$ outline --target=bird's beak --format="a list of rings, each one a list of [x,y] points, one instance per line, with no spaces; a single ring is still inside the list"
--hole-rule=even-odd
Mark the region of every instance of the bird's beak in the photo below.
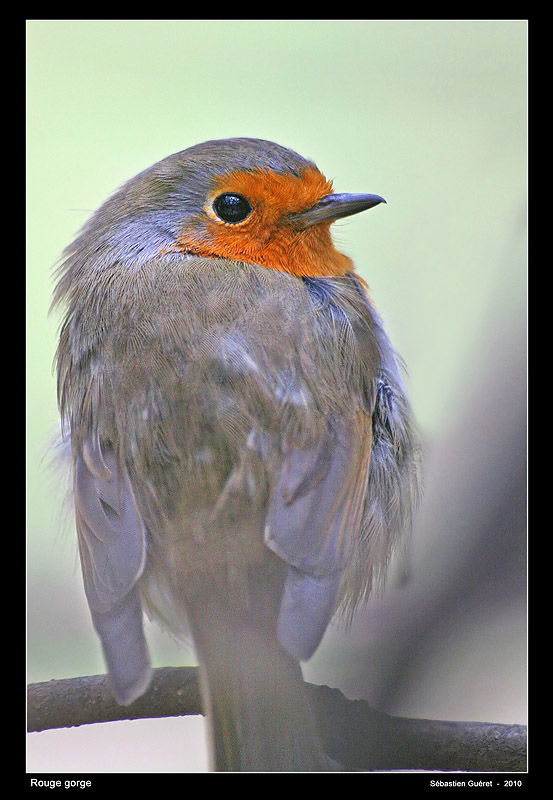
[[[294,226],[301,230],[323,223],[330,223],[340,218],[355,214],[371,208],[381,203],[387,203],[382,197],[372,194],[337,193],[325,196],[313,206],[307,210],[290,215],[291,220]]]

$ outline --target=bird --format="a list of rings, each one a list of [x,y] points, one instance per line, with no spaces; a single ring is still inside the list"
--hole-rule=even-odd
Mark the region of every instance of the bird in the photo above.
[[[145,613],[179,638],[192,640],[198,661],[202,698],[208,725],[210,769],[217,772],[325,772],[341,768],[324,752],[302,673],[333,619],[347,621],[385,579],[388,564],[414,512],[419,491],[419,442],[401,359],[392,347],[368,286],[349,257],[336,248],[330,228],[335,221],[386,203],[379,194],[338,193],[314,162],[285,147],[263,139],[242,137],[202,142],[162,159],[124,184],[89,219],[63,253],[56,274],[53,307],[62,311],[55,362],[62,433],[70,451],[74,512],[84,589],[116,701],[128,706],[146,691],[153,672],[144,630]]]

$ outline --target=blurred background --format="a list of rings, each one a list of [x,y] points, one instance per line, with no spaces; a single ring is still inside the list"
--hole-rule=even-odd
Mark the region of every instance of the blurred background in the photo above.
[[[408,366],[408,385],[426,449],[426,492],[407,555],[396,562],[386,594],[373,600],[348,631],[334,624],[304,673],[309,681],[335,686],[390,713],[428,718],[526,723],[525,453],[526,347],[526,160],[527,21],[389,21],[31,20],[27,22],[27,305],[28,682],[105,672],[85,602],[73,529],[63,510],[63,490],[48,451],[57,426],[56,388],[52,371],[59,317],[48,313],[56,261],[92,212],[124,181],[169,154],[206,139],[245,136],[272,139],[314,160],[338,190],[383,194],[388,205],[334,225],[335,241],[354,261],[368,284],[393,342]],[[207,769],[201,717],[98,725],[28,735],[28,772],[183,772]],[[154,666],[195,664],[193,652],[147,624]]]

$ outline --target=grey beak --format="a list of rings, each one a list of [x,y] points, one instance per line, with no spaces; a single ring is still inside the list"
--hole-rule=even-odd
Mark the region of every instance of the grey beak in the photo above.
[[[331,194],[324,197],[312,207],[306,210],[290,216],[292,222],[300,230],[322,223],[330,223],[340,218],[355,214],[371,208],[381,203],[387,203],[381,196],[370,194],[340,193],[342,194]]]

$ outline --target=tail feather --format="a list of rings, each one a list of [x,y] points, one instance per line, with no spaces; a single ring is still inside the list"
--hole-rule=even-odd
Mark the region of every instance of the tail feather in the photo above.
[[[326,771],[332,768],[322,749],[299,663],[289,655],[267,631],[253,629],[242,621],[229,624],[223,625],[196,625],[194,635],[202,676],[202,688],[211,742],[212,768],[216,771],[265,771],[269,772]]]

